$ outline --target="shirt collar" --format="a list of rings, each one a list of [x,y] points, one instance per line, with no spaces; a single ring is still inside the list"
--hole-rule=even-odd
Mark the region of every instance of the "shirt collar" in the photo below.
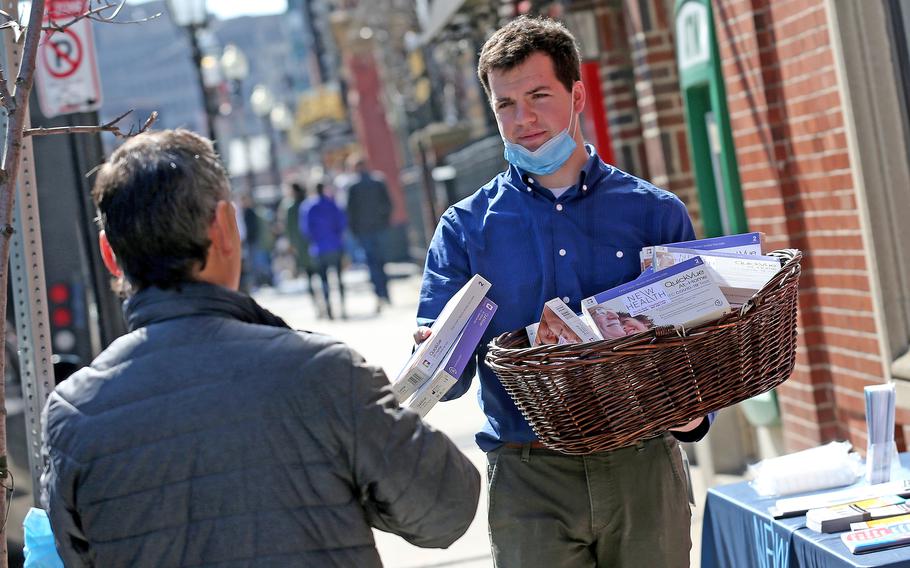
[[[562,195],[565,199],[575,195],[582,197],[588,196],[601,180],[612,172],[613,167],[605,163],[599,158],[593,145],[585,143],[585,149],[590,157],[581,170],[575,186]],[[505,177],[515,189],[524,194],[531,195],[544,195],[552,199],[553,195],[548,189],[538,183],[534,174],[525,171],[510,163]]]

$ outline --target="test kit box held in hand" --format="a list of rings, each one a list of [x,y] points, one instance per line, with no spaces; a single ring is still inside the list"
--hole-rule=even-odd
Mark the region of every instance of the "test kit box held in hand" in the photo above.
[[[474,275],[446,304],[439,316],[431,327],[432,332],[429,338],[418,346],[414,353],[393,383],[393,390],[399,402],[404,402],[425,382],[430,379],[441,364],[477,307],[490,289],[490,283],[479,275]]]
[[[425,417],[429,411],[455,384],[466,368],[491,320],[497,309],[498,305],[485,297],[477,307],[454,345],[448,354],[443,365],[438,368],[432,377],[420,386],[405,406],[418,413],[421,417]]]

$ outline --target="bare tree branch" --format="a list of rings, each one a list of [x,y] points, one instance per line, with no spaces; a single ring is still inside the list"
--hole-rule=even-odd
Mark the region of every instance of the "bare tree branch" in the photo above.
[[[135,136],[144,132],[150,128],[157,119],[158,113],[153,111],[140,129],[135,132],[132,126],[127,133],[124,133],[117,124],[119,122],[128,115],[134,111],[131,109],[109,122],[99,125],[74,126],[60,127],[42,127],[30,128],[23,131],[23,136],[44,136],[61,134],[109,132],[119,138],[127,138]]]
[[[59,32],[64,30],[73,25],[80,20],[87,19],[104,23],[127,24],[136,24],[150,21],[161,16],[160,12],[142,19],[122,21],[116,21],[115,19],[119,14],[124,6],[125,0],[121,0],[117,4],[107,3],[87,10],[81,14],[72,16],[72,19],[62,23],[58,23],[53,21],[42,28],[44,31]],[[101,16],[104,11],[114,9],[112,14],[108,16]]]

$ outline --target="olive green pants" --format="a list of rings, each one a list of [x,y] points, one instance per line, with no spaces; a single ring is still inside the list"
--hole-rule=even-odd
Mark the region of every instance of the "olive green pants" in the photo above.
[[[642,568],[689,567],[691,513],[683,465],[677,442],[671,435],[666,434],[628,447],[584,456],[571,456],[544,449],[502,447],[488,453],[489,528],[495,568]]]

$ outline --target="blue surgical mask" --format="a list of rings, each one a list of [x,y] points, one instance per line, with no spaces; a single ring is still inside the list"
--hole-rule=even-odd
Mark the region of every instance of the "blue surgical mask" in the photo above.
[[[529,150],[519,144],[511,142],[502,136],[504,144],[504,159],[519,168],[533,174],[540,175],[549,175],[560,169],[574,152],[577,146],[574,135],[578,125],[577,120],[572,134],[568,134],[574,117],[574,98],[572,102],[573,107],[570,117],[569,125],[534,151]]]

